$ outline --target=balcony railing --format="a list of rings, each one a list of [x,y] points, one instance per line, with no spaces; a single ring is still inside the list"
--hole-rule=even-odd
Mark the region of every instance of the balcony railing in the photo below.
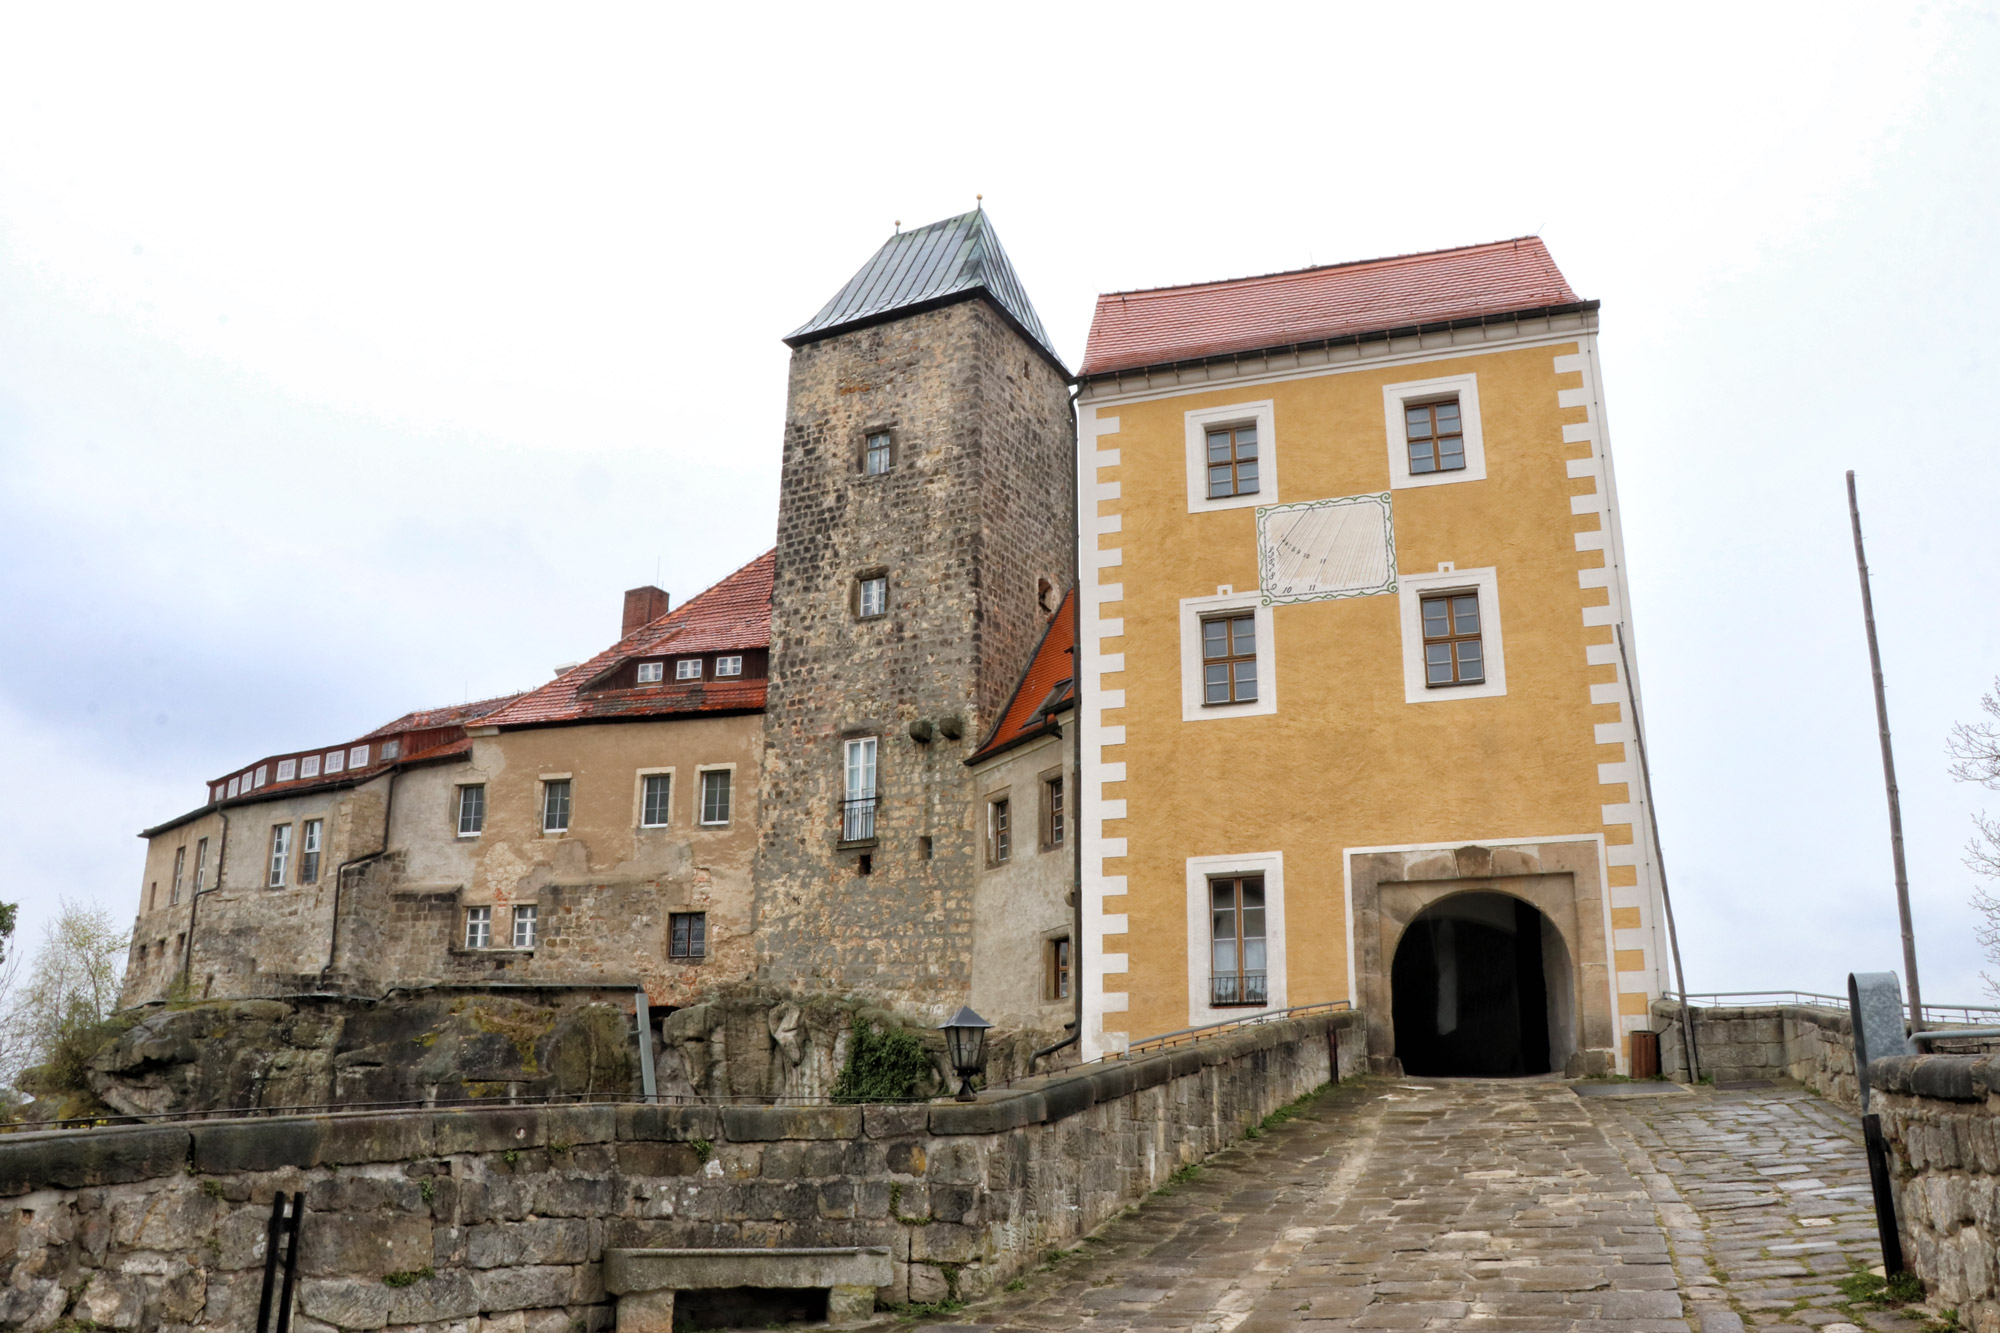
[[[1267,978],[1263,971],[1237,974],[1215,974],[1211,980],[1211,1005],[1216,1006],[1261,1006],[1268,1003]]]
[[[847,844],[874,841],[876,837],[875,822],[878,794],[871,793],[866,795],[849,796],[842,803],[842,828],[840,841]]]

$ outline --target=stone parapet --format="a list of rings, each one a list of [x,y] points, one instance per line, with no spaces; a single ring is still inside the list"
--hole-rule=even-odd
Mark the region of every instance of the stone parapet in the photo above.
[[[2000,1060],[1990,1056],[1930,1055],[1879,1059],[1870,1063],[1871,1111],[1879,1114],[1891,1161],[1891,1178],[1904,1254],[1924,1282],[1934,1304],[1958,1309],[1962,1327],[1977,1333],[2000,1333]]]
[[[613,1315],[603,1267],[607,1249],[885,1248],[891,1276],[876,1298],[890,1303],[976,1296],[1095,1228],[1190,1163],[1200,1161],[1359,1057],[1362,1015],[1335,1013],[1264,1024],[1179,1048],[1015,1084],[974,1101],[871,1106],[589,1105],[334,1114],[0,1135],[0,1303],[0,1327],[42,1333],[66,1318],[108,1329],[237,1330],[254,1326],[269,1205],[276,1192],[304,1190],[299,1333],[390,1328],[441,1332],[478,1314],[525,1333],[608,1329]]]
[[[1719,1082],[1788,1078],[1845,1105],[1858,1105],[1858,1086],[1855,1080],[1851,1017],[1845,1010],[1796,1004],[1734,1007],[1694,1007],[1692,1011],[1701,1075]],[[1689,1076],[1681,1029],[1681,1008],[1676,1000],[1656,1000],[1651,1011],[1660,1034],[1662,1073],[1683,1081]]]

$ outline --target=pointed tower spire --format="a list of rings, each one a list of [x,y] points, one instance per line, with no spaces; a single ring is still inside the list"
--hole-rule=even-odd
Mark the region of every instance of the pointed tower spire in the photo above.
[[[998,238],[982,203],[971,212],[893,235],[813,319],[783,339],[793,349],[845,331],[980,296],[986,297],[1017,331],[1068,375]]]

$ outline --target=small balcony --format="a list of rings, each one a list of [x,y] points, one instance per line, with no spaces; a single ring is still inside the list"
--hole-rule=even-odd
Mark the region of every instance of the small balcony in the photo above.
[[[1236,1006],[1250,1006],[1261,1007],[1268,1004],[1267,980],[1265,972],[1248,972],[1237,974],[1216,974],[1211,977],[1211,1005],[1215,1007]]]
[[[876,842],[876,815],[879,793],[849,796],[843,800],[841,812],[841,832],[838,846],[842,848],[873,846]]]

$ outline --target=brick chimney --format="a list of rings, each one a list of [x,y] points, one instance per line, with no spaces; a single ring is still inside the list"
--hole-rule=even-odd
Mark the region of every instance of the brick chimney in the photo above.
[[[621,638],[628,635],[670,611],[670,598],[666,591],[654,586],[648,585],[625,591]]]

